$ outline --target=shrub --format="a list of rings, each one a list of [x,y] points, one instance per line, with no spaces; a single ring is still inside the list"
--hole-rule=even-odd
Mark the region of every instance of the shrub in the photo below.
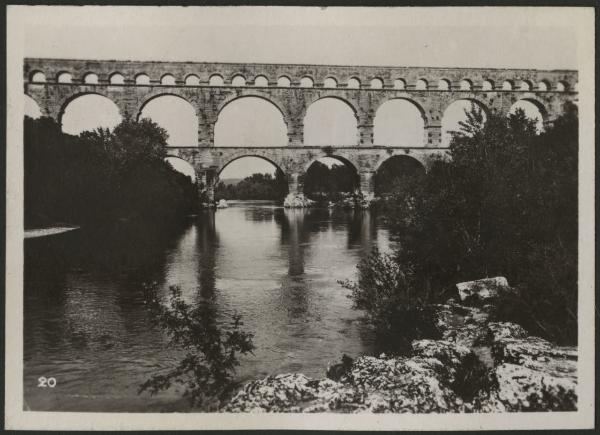
[[[180,287],[171,286],[168,304],[162,304],[157,295],[155,287],[146,287],[146,299],[154,324],[164,330],[168,336],[171,344],[184,350],[185,356],[176,366],[165,373],[154,375],[140,386],[139,393],[148,391],[152,394],[167,389],[174,383],[180,384],[186,389],[186,393],[193,405],[217,407],[232,392],[235,369],[239,364],[238,355],[251,353],[254,348],[252,341],[252,334],[243,331],[241,317],[237,314],[233,316],[228,327],[222,329],[218,326],[215,308],[209,301],[202,301],[193,307],[183,300]]]
[[[369,256],[357,265],[359,278],[356,283],[347,280],[340,283],[352,292],[350,296],[354,304],[354,308],[365,310],[368,319],[375,327],[378,337],[378,344],[384,351],[394,353],[403,353],[409,350],[412,340],[426,337],[433,338],[438,335],[434,325],[432,313],[424,304],[423,294],[415,290],[414,283],[414,274],[410,265],[402,267],[396,258],[389,254],[381,254],[376,248]]]

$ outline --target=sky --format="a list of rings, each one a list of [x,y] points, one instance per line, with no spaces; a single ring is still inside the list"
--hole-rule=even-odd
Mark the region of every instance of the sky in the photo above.
[[[26,22],[24,29],[24,55],[32,57],[114,59],[133,60],[298,63],[361,65],[535,68],[546,69],[577,69],[576,35],[570,8],[382,8],[202,7],[37,7],[20,7]],[[232,106],[232,112],[252,113],[261,119],[231,117],[235,122],[223,122],[215,128],[216,141],[222,144],[257,141],[279,143],[282,139],[281,124],[269,107],[248,100],[246,109]],[[343,108],[331,109],[336,103],[329,102],[324,107],[314,108],[316,123],[306,122],[306,143],[342,139],[342,144],[353,138],[355,126]],[[189,141],[195,130],[185,123],[186,110],[166,103],[161,107],[146,107],[142,115],[171,125],[171,144]],[[221,177],[238,178],[248,172],[272,172],[272,167],[263,160],[255,159],[226,169]],[[411,142],[422,133],[411,122],[405,122],[399,142]],[[411,119],[411,109],[398,107],[383,114],[390,119]],[[73,130],[87,125],[81,114],[85,110],[72,108]],[[114,122],[114,108],[97,106],[98,117]],[[379,129],[376,133],[386,143],[394,132]],[[398,117],[403,112],[408,118]],[[335,125],[336,129],[322,127]],[[232,114],[223,113],[224,119]]]

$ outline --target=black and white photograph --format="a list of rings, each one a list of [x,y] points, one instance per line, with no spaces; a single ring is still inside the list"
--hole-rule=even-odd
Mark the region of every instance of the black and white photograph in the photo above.
[[[594,9],[537,7],[407,7],[8,6],[7,87],[6,424],[11,429],[547,429],[594,427]]]

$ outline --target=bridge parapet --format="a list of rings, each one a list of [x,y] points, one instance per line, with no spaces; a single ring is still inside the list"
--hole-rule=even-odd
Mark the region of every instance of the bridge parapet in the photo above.
[[[148,76],[151,84],[160,84],[165,75],[172,76],[176,85],[184,85],[191,76],[197,77],[197,83],[209,85],[210,76],[217,75],[222,77],[225,85],[230,85],[236,76],[242,76],[246,83],[252,85],[257,77],[265,77],[270,84],[276,84],[279,78],[287,77],[292,87],[301,86],[301,78],[310,78],[316,88],[323,87],[327,78],[333,78],[339,87],[347,88],[349,79],[358,79],[361,89],[381,86],[383,89],[402,88],[414,91],[419,80],[426,80],[429,89],[437,89],[439,81],[444,80],[449,84],[450,90],[460,89],[463,81],[469,82],[474,90],[483,90],[489,83],[495,91],[502,89],[503,83],[509,81],[517,90],[525,83],[529,84],[531,89],[536,89],[540,83],[545,83],[548,90],[573,90],[577,82],[577,72],[569,70],[548,70],[492,68],[455,68],[376,66],[356,66],[281,64],[193,62],[163,62],[141,61],[25,58],[24,79],[28,83],[35,72],[43,72],[48,82],[56,82],[60,73],[67,72],[71,74],[74,83],[83,83],[86,75],[90,73],[97,74],[99,84],[108,84],[112,75],[119,73],[123,78],[125,84],[134,84],[136,76],[143,74]]]

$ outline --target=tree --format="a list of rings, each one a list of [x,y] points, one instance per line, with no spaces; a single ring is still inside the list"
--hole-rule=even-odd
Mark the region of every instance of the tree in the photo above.
[[[491,114],[484,124],[480,113],[475,110],[467,113],[467,119],[453,135],[450,147],[451,159],[434,161],[426,175],[416,183],[405,183],[403,187],[395,189],[387,200],[391,204],[386,211],[401,241],[401,247],[397,254],[398,265],[414,270],[415,285],[422,293],[422,299],[427,301],[440,299],[456,282],[503,274],[515,286],[521,288],[521,297],[498,308],[498,318],[519,322],[532,332],[560,342],[574,343],[577,336],[577,176],[578,123],[576,106],[567,104],[562,115],[542,135],[536,132],[535,121],[528,119],[521,110],[507,117]]]
[[[167,135],[165,130],[148,120],[137,122],[125,120],[113,130],[100,129],[75,136],[62,133],[58,124],[50,118],[35,120],[26,117],[24,126],[25,168],[25,215],[26,225],[49,225],[58,222],[68,222],[78,224],[108,222],[120,218],[136,219],[141,218],[162,222],[190,212],[194,205],[196,197],[195,187],[188,178],[172,169],[165,161]]]

